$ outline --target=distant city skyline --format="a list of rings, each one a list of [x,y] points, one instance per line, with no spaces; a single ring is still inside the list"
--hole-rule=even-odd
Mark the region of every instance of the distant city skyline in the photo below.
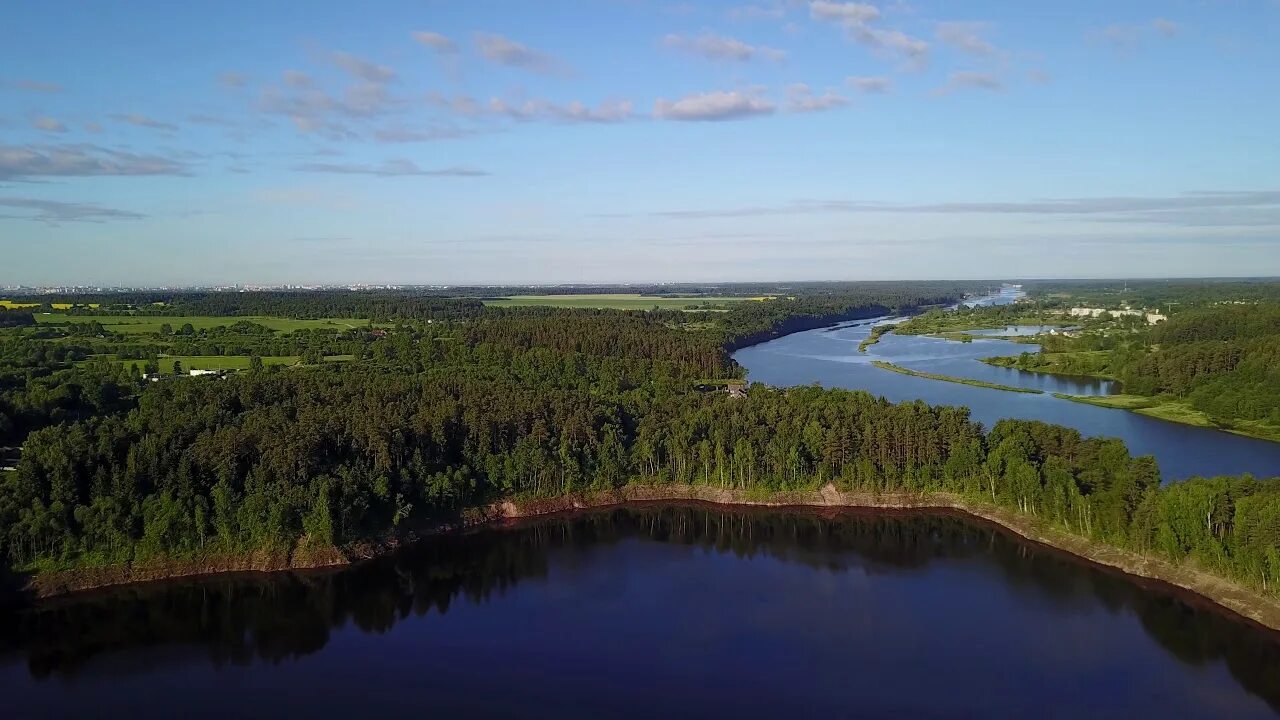
[[[458,2],[412,0],[372,3],[175,3],[141,0],[107,4],[14,0],[0,37],[0,286],[331,285],[462,285],[916,279],[1243,277],[1280,276],[1280,46],[1280,3],[1273,0],[1043,3],[597,0]]]

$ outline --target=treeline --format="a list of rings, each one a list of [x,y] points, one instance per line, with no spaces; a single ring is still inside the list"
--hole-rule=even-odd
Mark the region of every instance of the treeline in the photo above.
[[[0,328],[4,328],[23,327],[35,325],[36,322],[33,314],[30,310],[14,309],[9,309],[0,307]]]
[[[472,317],[484,311],[483,303],[474,298],[452,298],[425,294],[420,291],[260,291],[256,292],[208,291],[188,291],[75,295],[51,299],[46,295],[23,298],[22,302],[40,302],[44,311],[58,312],[51,305],[56,302],[74,303],[74,308],[64,311],[75,315],[210,316],[268,316],[300,319],[355,318],[383,322],[402,320],[440,320]]]
[[[1146,307],[1181,310],[1193,306],[1204,306],[1219,303],[1280,303],[1280,284],[1273,279],[1206,278],[1208,279],[1048,280],[1024,281],[1024,287],[1030,296],[1038,302],[1057,307],[1082,306],[1113,307],[1125,302],[1134,307]]]
[[[1031,514],[1085,537],[1198,565],[1270,591],[1280,570],[1280,481],[1245,478],[1195,479],[1163,487],[1151,457],[1132,458],[1119,440],[1081,437],[1076,431],[1036,422],[1005,420],[985,434],[964,409],[888,403],[861,392],[800,388],[784,391],[754,386],[746,399],[684,391],[676,384],[619,383],[608,361],[550,354],[546,364],[525,371],[545,374],[546,382],[534,384],[494,366],[457,365],[415,375],[337,370],[243,375],[231,380],[158,383],[145,389],[136,408],[32,432],[17,471],[4,474],[0,490],[0,522],[9,559],[18,566],[98,563],[355,542],[506,496],[541,497],[639,482],[702,484],[759,491],[814,488],[829,482],[843,489],[959,493]]]

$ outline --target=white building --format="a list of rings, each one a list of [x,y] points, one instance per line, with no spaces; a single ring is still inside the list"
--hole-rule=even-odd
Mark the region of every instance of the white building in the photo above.
[[[1151,312],[1128,309],[1116,309],[1077,307],[1069,309],[1068,314],[1073,317],[1085,317],[1096,318],[1105,313],[1115,316],[1131,316],[1142,317],[1147,324],[1154,324],[1167,320],[1166,316],[1157,312]]]

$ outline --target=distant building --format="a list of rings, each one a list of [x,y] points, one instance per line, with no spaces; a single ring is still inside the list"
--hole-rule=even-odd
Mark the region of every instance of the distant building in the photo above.
[[[1077,307],[1068,310],[1068,314],[1073,317],[1083,317],[1098,318],[1105,313],[1114,316],[1128,316],[1141,317],[1149,324],[1154,324],[1167,320],[1166,316],[1157,312],[1152,312],[1128,309],[1116,309]]]
[[[733,398],[746,398],[746,389],[745,384],[738,384],[735,383],[726,385],[726,392]]]
[[[228,375],[230,371],[223,369],[210,370],[206,369],[192,369],[188,372],[190,376],[211,376],[224,377]]]

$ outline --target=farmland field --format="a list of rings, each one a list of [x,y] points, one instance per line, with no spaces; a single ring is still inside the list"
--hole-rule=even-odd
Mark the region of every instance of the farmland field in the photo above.
[[[0,308],[3,308],[7,310],[14,309],[21,309],[39,307],[39,303],[23,303],[5,299],[0,299]]]
[[[368,321],[354,318],[329,318],[308,320],[260,316],[130,316],[71,315],[58,313],[36,313],[35,318],[38,324],[58,325],[97,322],[113,332],[122,333],[159,333],[164,324],[169,324],[174,331],[189,323],[197,330],[231,325],[237,322],[246,321],[265,326],[275,331],[288,332],[301,329],[324,329],[343,330],[368,326]]]
[[[663,297],[634,294],[568,294],[564,295],[519,295],[484,301],[486,305],[501,307],[516,307],[545,306],[567,308],[620,309],[627,310],[650,310],[654,308],[679,310],[692,306],[707,310],[725,310],[730,303],[766,299],[747,297]]]

